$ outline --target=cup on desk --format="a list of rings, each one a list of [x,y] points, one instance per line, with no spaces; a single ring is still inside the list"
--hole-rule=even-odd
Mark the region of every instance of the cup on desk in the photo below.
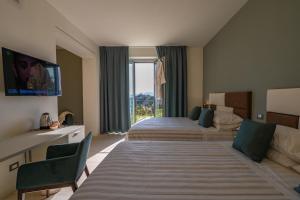
[[[53,121],[51,125],[50,124],[50,129],[53,130],[55,130],[59,128],[60,127],[60,123],[57,121]]]

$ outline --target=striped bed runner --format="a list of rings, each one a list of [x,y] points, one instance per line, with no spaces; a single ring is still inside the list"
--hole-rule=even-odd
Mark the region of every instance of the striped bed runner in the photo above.
[[[226,141],[232,141],[235,135],[235,131],[225,130],[217,130],[215,127],[205,128],[199,125],[197,121],[193,121],[188,118],[182,117],[163,117],[159,118],[152,118],[140,121],[132,126],[129,130],[127,136],[130,141],[136,140],[159,141]]]
[[[220,142],[188,142],[142,141],[122,142],[113,150],[74,194],[70,200],[162,200],[237,200],[272,199],[276,200],[291,199],[299,199],[298,195],[290,189],[285,188],[276,177],[264,170],[259,165],[247,159],[237,152]]]
[[[198,133],[188,133],[188,135],[185,131],[184,133],[164,132],[157,133],[155,132],[145,132],[140,131],[142,132],[129,132],[127,136],[129,141],[133,141],[138,140],[138,141],[142,140],[147,141],[233,141],[236,132],[234,131],[210,131]]]

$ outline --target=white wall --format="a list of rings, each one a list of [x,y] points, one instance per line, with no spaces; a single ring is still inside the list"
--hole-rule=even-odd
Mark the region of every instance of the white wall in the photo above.
[[[45,9],[43,4],[39,3],[39,9],[35,9],[36,6],[29,2],[25,2],[21,5],[15,3],[15,1],[9,0],[0,1],[0,25],[1,29],[0,34],[0,46],[9,48],[43,59],[53,62],[56,62],[55,45],[55,37],[50,33],[53,32],[53,27],[43,20],[48,18],[49,13],[49,9]],[[21,133],[30,129],[38,126],[38,119],[42,112],[50,112],[55,119],[57,115],[57,97],[6,97],[4,94],[4,86],[2,64],[2,60],[0,63],[1,78],[0,97],[1,120],[0,121],[0,139],[15,134]]]
[[[194,106],[201,106],[203,102],[203,48],[195,47],[188,47],[187,50],[187,84],[188,106],[188,111],[191,111]]]
[[[100,131],[100,76],[100,70],[98,66],[99,66],[99,59],[93,59],[85,58],[87,59],[83,59],[82,67],[83,79],[83,109],[84,123],[86,127],[86,131],[92,131],[93,135],[99,135]]]
[[[157,58],[157,54],[156,49],[155,47],[130,47],[129,50],[129,57],[132,59],[150,59]]]
[[[97,46],[93,43],[75,27],[70,23],[51,6],[46,1],[36,0],[20,0],[20,3],[14,0],[0,0],[0,46],[5,47],[52,62],[56,62],[56,46],[58,42],[57,32],[62,32],[68,38],[73,41],[73,45],[69,45],[66,49],[76,49],[76,46],[83,46],[89,53],[89,59],[94,59],[94,63],[90,66],[95,72],[97,68],[98,50]],[[50,112],[53,118],[57,120],[57,97],[8,97],[4,95],[4,90],[2,60],[0,60],[0,140],[11,136],[24,133],[30,129],[38,127],[40,115],[44,112]],[[8,165],[14,160],[18,159],[21,163],[24,157],[20,156],[1,163],[0,164],[0,199],[15,189],[15,185],[14,181],[16,171],[12,172],[8,172]],[[99,132],[99,128],[90,126],[95,132]],[[91,87],[96,93],[100,90]],[[60,43],[65,40],[60,39]],[[96,80],[92,82],[96,85]],[[67,42],[65,44],[72,44]]]

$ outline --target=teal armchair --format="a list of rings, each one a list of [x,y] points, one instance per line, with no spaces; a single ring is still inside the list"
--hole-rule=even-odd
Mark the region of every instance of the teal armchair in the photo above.
[[[85,170],[86,175],[89,176],[89,172],[86,163],[91,142],[92,138],[92,134],[90,132],[80,143],[68,144],[49,146],[47,150],[46,160],[22,165],[18,171],[17,178],[16,187],[18,191],[18,200],[22,200],[25,199],[25,193],[35,191],[41,190],[45,190],[70,186],[75,192],[78,188],[77,181]]]

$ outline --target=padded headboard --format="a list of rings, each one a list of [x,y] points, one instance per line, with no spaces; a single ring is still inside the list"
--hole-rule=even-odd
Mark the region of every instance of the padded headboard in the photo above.
[[[280,125],[287,126],[298,129],[299,127],[300,105],[300,88],[292,88],[288,89],[271,89],[267,91],[267,122],[271,123],[275,123]]]
[[[209,96],[209,103],[221,106],[232,107],[234,113],[240,116],[244,119],[251,119],[252,109],[252,93],[251,91],[247,91],[245,92],[235,92],[215,93],[210,93]]]

